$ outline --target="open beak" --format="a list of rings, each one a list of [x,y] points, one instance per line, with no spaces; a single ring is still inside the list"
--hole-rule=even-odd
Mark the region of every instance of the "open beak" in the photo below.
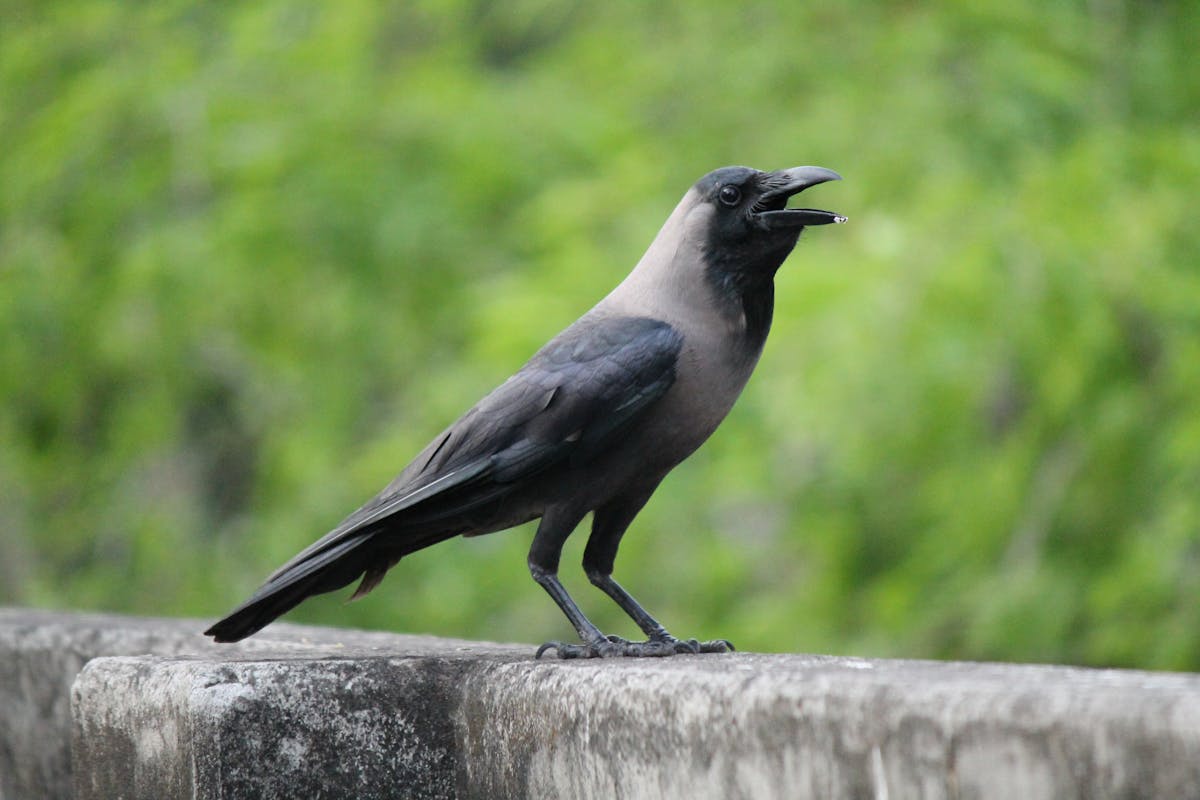
[[[754,205],[752,213],[757,221],[768,230],[794,229],[806,226],[847,222],[847,217],[828,211],[804,208],[800,209],[788,209],[786,205],[790,197],[818,184],[841,179],[839,174],[831,170],[814,166],[801,166],[769,173],[764,180],[767,190]]]

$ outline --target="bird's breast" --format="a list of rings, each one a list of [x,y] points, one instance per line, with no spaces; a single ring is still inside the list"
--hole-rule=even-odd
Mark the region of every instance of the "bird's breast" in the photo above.
[[[750,345],[740,337],[727,331],[713,332],[704,331],[686,335],[676,372],[676,380],[647,422],[654,430],[645,431],[646,439],[660,443],[658,450],[672,466],[687,457],[711,435],[725,418],[744,389],[757,363],[761,348]]]

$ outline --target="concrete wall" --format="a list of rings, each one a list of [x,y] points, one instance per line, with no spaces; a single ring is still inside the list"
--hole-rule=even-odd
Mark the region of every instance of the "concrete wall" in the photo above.
[[[356,797],[573,798],[705,797],[722,798],[1200,798],[1200,676],[1036,666],[868,660],[811,656],[742,654],[615,662],[532,661],[533,646],[496,645],[278,624],[238,646],[214,646],[198,635],[199,622],[0,610],[0,800],[25,797],[138,798]]]

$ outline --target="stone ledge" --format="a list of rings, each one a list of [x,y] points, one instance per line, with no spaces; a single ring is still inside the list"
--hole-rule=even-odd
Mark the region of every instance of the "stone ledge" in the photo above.
[[[194,622],[86,617],[112,631],[123,625],[165,654],[95,658],[80,672],[72,690],[75,789],[82,798],[403,797],[555,797],[1018,798],[1200,797],[1200,675],[1029,666],[746,654],[619,662],[534,662],[531,648],[277,625],[239,647],[205,645]],[[8,619],[0,613],[0,645]]]
[[[277,660],[299,652],[311,657],[352,652],[361,657],[382,652],[435,653],[461,647],[479,648],[479,643],[277,623],[249,640],[233,645],[215,645],[200,633],[212,620],[148,618],[98,613],[79,613],[0,607],[0,800],[67,799],[73,797],[71,687],[82,668],[93,658],[112,656],[185,656],[215,660],[260,654]],[[527,646],[511,648],[513,658],[528,653]]]

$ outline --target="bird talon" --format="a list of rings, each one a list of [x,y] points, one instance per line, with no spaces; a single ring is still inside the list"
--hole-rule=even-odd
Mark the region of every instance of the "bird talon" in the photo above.
[[[563,643],[555,641],[548,641],[550,642],[543,643],[537,650],[535,654],[535,660],[541,659],[544,654],[549,650],[553,649],[557,650],[564,646]]]
[[[639,642],[630,641],[611,634],[597,641],[577,644],[552,641],[542,644],[535,653],[535,659],[540,659],[552,649],[559,660],[625,657],[637,658],[654,657],[669,657],[677,654],[692,655],[735,652],[736,648],[730,641],[722,639],[702,642],[695,639],[680,640],[670,636],[664,638],[658,637]]]
[[[535,659],[541,659],[543,655],[552,649],[559,660],[566,660],[596,657],[598,654],[593,646],[567,643],[556,641],[549,641],[540,646],[535,654]]]
[[[612,655],[610,644],[606,639],[599,642],[577,644],[554,641],[547,642],[540,646],[535,654],[535,660],[541,658],[546,652],[553,650],[558,660],[568,660],[594,658]]]

